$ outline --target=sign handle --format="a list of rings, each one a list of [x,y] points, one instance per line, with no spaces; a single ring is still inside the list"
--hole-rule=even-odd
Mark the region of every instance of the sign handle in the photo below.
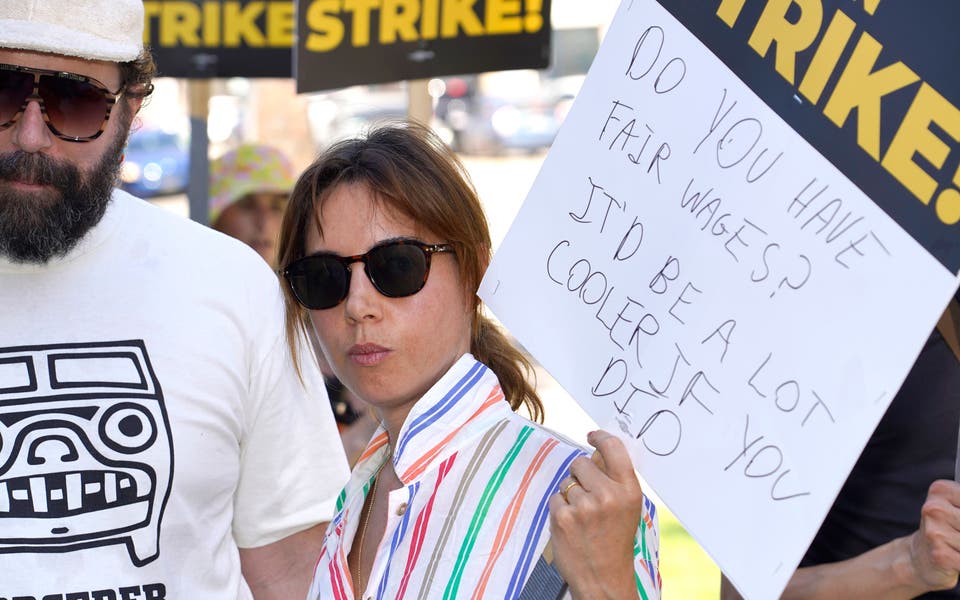
[[[211,82],[207,79],[190,79],[187,88],[190,117],[190,152],[188,193],[189,203],[189,215],[192,220],[204,225],[208,224],[209,210],[209,165],[207,124],[211,91]]]
[[[433,106],[432,99],[428,91],[428,80],[424,79],[407,81],[408,100],[407,115],[411,120],[415,120],[430,128],[433,115]]]

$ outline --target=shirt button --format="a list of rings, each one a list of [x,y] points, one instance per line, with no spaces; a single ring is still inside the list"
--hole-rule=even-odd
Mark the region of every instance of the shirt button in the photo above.
[[[400,516],[404,515],[407,509],[408,505],[404,502],[399,505],[396,511],[396,516]]]

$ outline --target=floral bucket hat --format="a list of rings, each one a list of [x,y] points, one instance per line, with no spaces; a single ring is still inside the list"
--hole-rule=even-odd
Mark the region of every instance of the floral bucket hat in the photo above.
[[[294,170],[291,163],[285,155],[277,149],[270,146],[255,144],[244,144],[225,154],[211,164],[209,188],[209,220],[213,224],[227,206],[251,193],[268,192],[290,193],[295,182]]]

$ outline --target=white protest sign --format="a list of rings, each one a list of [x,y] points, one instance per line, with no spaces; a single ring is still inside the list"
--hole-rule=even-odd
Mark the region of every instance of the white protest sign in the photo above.
[[[582,89],[527,198],[487,272],[479,293],[498,318],[603,428],[622,436],[644,478],[747,598],[775,598],[781,593],[864,445],[905,376],[957,284],[957,278],[763,102],[673,16],[652,0],[626,0],[620,7]]]

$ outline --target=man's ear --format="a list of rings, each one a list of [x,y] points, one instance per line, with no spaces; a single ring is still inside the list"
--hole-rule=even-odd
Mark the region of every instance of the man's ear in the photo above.
[[[144,97],[140,96],[129,96],[124,99],[128,104],[128,107],[131,115],[136,116],[141,108],[144,101]]]

